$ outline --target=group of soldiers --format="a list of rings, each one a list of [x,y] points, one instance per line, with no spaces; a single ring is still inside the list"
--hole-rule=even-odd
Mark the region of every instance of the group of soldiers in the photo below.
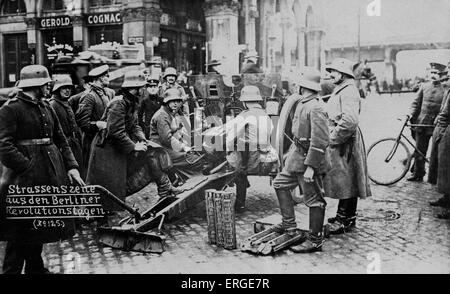
[[[431,206],[439,206],[445,208],[444,212],[437,215],[438,218],[446,219],[450,219],[450,159],[448,155],[450,148],[450,128],[448,127],[450,123],[450,87],[449,78],[450,62],[448,66],[438,63],[431,63],[429,73],[430,81],[421,84],[410,109],[410,122],[417,126],[412,129],[412,135],[416,142],[416,148],[425,156],[427,153],[431,138],[431,151],[428,175],[428,182],[437,186],[438,191],[443,194],[442,198],[430,203]],[[418,182],[422,182],[425,174],[425,158],[416,151],[414,154],[414,164],[412,170],[412,174],[407,181]]]
[[[117,93],[109,88],[109,67],[105,65],[92,69],[85,78],[84,90],[74,94],[74,86],[69,76],[61,75],[51,79],[46,68],[39,65],[29,65],[21,70],[18,86],[20,91],[0,108],[0,159],[3,167],[0,192],[3,197],[6,185],[13,184],[24,186],[49,185],[102,185],[122,200],[147,185],[153,180],[157,183],[159,197],[171,197],[182,192],[182,186],[176,184],[179,179],[174,169],[183,177],[187,178],[204,170],[216,157],[209,152],[198,165],[187,162],[186,155],[192,151],[191,145],[183,137],[183,124],[189,123],[187,97],[184,88],[176,82],[178,72],[173,68],[167,68],[162,77],[146,74],[140,70],[126,71],[121,89]],[[310,216],[309,231],[306,241],[290,248],[295,252],[308,253],[322,250],[326,203],[325,197],[340,199],[335,217],[328,219],[331,234],[340,234],[350,231],[355,227],[358,199],[371,196],[367,171],[365,147],[359,125],[361,98],[355,83],[354,62],[338,57],[326,68],[335,87],[326,104],[318,97],[322,89],[320,71],[310,67],[303,67],[297,80],[299,101],[295,109],[292,124],[293,142],[284,160],[283,168],[277,175],[273,183],[283,221],[274,228],[281,233],[291,233],[297,227],[292,189],[300,186]],[[225,158],[236,171],[236,212],[245,209],[246,190],[249,185],[247,175],[258,169],[261,163],[279,160],[270,158],[275,152],[270,141],[273,126],[270,118],[261,106],[263,100],[259,89],[254,86],[244,86],[239,97],[245,109],[227,124],[228,129],[239,130],[234,136],[227,136]],[[42,244],[65,239],[74,234],[74,223],[68,220],[63,228],[34,229],[31,222],[8,220],[0,228],[0,238],[8,241],[3,268],[4,273],[20,273],[25,265],[25,273],[46,273],[41,256]],[[444,95],[435,81],[421,89],[414,105],[412,120],[425,125],[421,119],[431,119],[428,111],[432,108],[441,108],[433,136],[433,155],[439,153],[437,162],[446,164],[447,157],[442,155],[450,143],[448,96],[435,107],[426,106],[429,99],[437,103],[438,98],[428,98],[428,93]],[[443,191],[448,191],[448,181],[439,180],[449,176],[448,168],[439,167],[438,184]],[[421,159],[416,157],[414,181],[424,176]],[[257,71],[255,56],[247,56],[248,72]],[[112,213],[116,209],[113,204],[105,203],[105,210]],[[450,204],[449,195],[445,193],[445,197],[436,204]],[[416,142],[421,143],[423,133],[417,130]],[[209,64],[211,72],[219,62]],[[245,148],[236,149],[241,142]]]

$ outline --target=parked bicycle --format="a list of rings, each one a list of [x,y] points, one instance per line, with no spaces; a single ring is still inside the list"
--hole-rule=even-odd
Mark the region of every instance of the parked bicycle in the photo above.
[[[367,154],[368,177],[376,184],[388,186],[396,183],[402,179],[407,173],[411,166],[412,159],[414,153],[409,150],[405,141],[414,148],[414,150],[428,162],[429,161],[424,154],[417,149],[414,143],[403,134],[405,128],[426,127],[434,128],[434,125],[410,124],[410,116],[406,116],[406,118],[398,136],[394,138],[386,138],[378,140],[369,147]]]

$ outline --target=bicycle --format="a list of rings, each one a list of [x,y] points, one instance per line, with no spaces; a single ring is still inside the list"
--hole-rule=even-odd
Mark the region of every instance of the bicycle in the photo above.
[[[376,184],[387,186],[394,184],[401,180],[407,173],[411,166],[412,159],[414,153],[411,153],[404,141],[404,140],[411,145],[418,154],[424,158],[426,162],[429,162],[425,155],[417,149],[414,143],[403,134],[405,128],[426,127],[434,127],[433,125],[411,124],[410,121],[410,116],[407,115],[404,123],[397,137],[393,138],[386,138],[378,140],[369,147],[367,154],[368,177]]]

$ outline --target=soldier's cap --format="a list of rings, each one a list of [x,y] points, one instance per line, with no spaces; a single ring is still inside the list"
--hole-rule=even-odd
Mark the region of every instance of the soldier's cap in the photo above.
[[[70,86],[68,87],[73,87],[73,83],[71,78],[69,75],[63,74],[61,75],[55,75],[53,76],[54,84],[52,91],[53,93],[62,87],[65,87]]]
[[[159,84],[160,80],[160,79],[159,75],[155,74],[151,74],[153,75],[149,75],[151,76],[147,78],[147,84],[151,86],[157,86]]]
[[[445,72],[446,70],[446,66],[443,64],[432,62],[434,63],[430,63],[430,69],[432,70],[436,70],[441,73],[441,72]]]
[[[89,77],[96,78],[108,73],[109,69],[109,66],[107,65],[104,65],[97,67],[88,72]]]

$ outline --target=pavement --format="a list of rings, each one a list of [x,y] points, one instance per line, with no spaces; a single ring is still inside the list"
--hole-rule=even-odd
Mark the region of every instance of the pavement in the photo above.
[[[52,271],[57,273],[106,274],[179,274],[246,274],[355,273],[359,274],[372,273],[439,273],[450,274],[450,220],[441,220],[434,217],[441,209],[432,207],[427,203],[441,197],[429,183],[410,183],[403,180],[390,187],[371,185],[373,197],[359,202],[357,228],[352,232],[326,239],[322,252],[303,255],[286,250],[272,256],[257,256],[242,252],[238,249],[228,250],[208,244],[206,213],[205,203],[201,203],[185,214],[183,218],[165,225],[166,241],[166,251],[161,254],[146,254],[134,252],[126,252],[102,246],[97,241],[93,228],[87,225],[78,231],[72,240],[45,245],[43,255],[46,266]],[[365,137],[367,147],[377,139],[394,136],[399,129],[401,123],[396,118],[407,113],[414,94],[401,94],[399,95],[371,95],[362,103],[361,128]],[[276,197],[268,177],[250,177],[251,186],[248,191],[247,208],[245,212],[236,215],[236,227],[238,246],[247,237],[253,234],[253,224],[258,220],[279,213]],[[144,209],[156,201],[154,197],[156,188],[154,183],[126,200]],[[328,203],[326,217],[335,216],[337,200],[327,199]],[[308,211],[303,205],[298,205],[295,210],[306,218]],[[0,263],[3,259],[5,243],[0,241]]]

